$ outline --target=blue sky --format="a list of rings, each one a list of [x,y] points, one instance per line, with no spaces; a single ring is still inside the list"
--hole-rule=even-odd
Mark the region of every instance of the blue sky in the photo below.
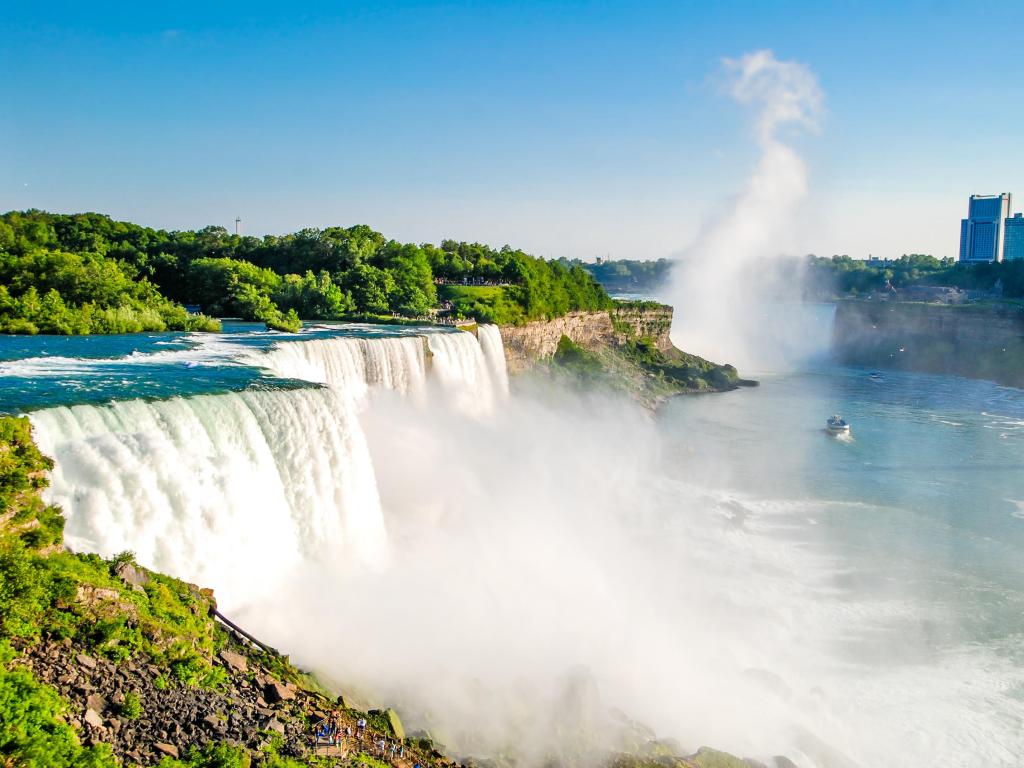
[[[1024,208],[1024,74],[1019,46],[1020,4],[988,2],[983,17],[973,4],[948,2],[394,3],[180,3],[162,9],[148,4],[54,3],[14,4],[0,16],[0,70],[5,74],[0,120],[0,209],[92,210],[166,229],[242,222],[246,233],[284,232],[307,226],[366,223],[402,240],[435,241],[447,236],[517,246],[547,256],[656,258],[678,252],[741,189],[757,157],[750,113],[722,92],[721,60],[765,47],[816,72],[825,95],[826,112],[819,133],[791,137],[810,165],[810,200],[795,221],[797,248],[822,254],[889,255],[918,251],[953,256],[968,193],[1015,192],[1015,209]]]

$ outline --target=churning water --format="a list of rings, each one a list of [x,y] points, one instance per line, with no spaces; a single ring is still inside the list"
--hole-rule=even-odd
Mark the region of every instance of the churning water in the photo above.
[[[236,328],[222,335],[0,340],[0,383],[5,411],[29,411],[41,447],[56,460],[50,497],[65,508],[69,545],[110,555],[129,548],[146,564],[215,588],[222,608],[352,693],[401,706],[404,716],[462,753],[582,759],[589,747],[621,747],[621,718],[607,714],[613,707],[694,749],[704,743],[766,760],[783,753],[802,766],[1017,766],[1024,749],[1024,393],[981,382],[820,366],[764,377],[760,388],[670,402],[653,418],[629,403],[527,383],[509,396],[500,336],[494,327],[467,334],[363,326],[281,335]],[[824,419],[835,411],[852,421],[853,438],[841,442],[823,434]]]

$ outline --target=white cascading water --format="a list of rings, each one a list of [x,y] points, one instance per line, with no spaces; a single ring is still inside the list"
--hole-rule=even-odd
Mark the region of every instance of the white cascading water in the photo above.
[[[393,390],[404,395],[421,395],[428,376],[423,336],[397,338],[334,338],[280,343],[265,353],[246,353],[241,362],[258,365],[280,377],[307,380],[327,387],[203,395],[159,401],[127,400],[100,406],[57,407],[36,412],[31,417],[40,448],[56,460],[47,499],[63,507],[67,518],[66,539],[72,549],[110,555],[131,549],[143,564],[216,588],[224,606],[249,604],[303,563],[343,555],[372,567],[383,567],[387,557],[387,538],[376,478],[359,415],[372,388]],[[474,413],[486,412],[507,389],[502,348],[492,334],[486,355],[472,333],[431,334],[434,374],[459,401],[475,395]]]
[[[478,327],[479,343],[488,366],[494,388],[499,396],[508,396],[509,390],[507,367],[503,344],[499,328],[495,325],[483,325]]]
[[[109,555],[131,549],[141,562],[197,583],[215,586],[228,605],[280,582],[302,559],[318,559],[341,543],[350,555],[370,563],[379,562],[385,551],[385,529],[366,441],[350,400],[327,388],[209,395],[152,402],[133,400],[102,406],[59,407],[38,412],[31,416],[40,448],[55,460],[49,499],[63,507],[67,516],[66,541],[72,549]]]
[[[325,384],[357,400],[363,399],[370,387],[377,386],[405,393],[421,390],[426,378],[424,342],[421,336],[410,336],[402,338],[340,338],[281,343],[265,354],[255,354],[250,358],[252,363],[269,370],[278,376]],[[459,340],[465,344],[472,341],[471,337]]]
[[[441,387],[456,406],[468,413],[486,413],[492,409],[497,397],[507,393],[507,377],[504,373],[504,355],[499,334],[495,346],[494,334],[498,334],[497,328],[493,326],[483,326],[478,329],[481,340],[470,343],[466,337],[474,338],[469,333],[436,333],[427,336],[434,372]],[[500,366],[494,361],[499,354],[501,358]]]

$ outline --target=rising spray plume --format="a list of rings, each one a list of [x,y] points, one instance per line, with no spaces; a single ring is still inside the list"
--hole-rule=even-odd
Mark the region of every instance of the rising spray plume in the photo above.
[[[787,141],[792,130],[817,131],[824,98],[814,73],[800,63],[778,60],[771,51],[761,50],[722,62],[729,95],[740,104],[755,110],[754,133],[760,156],[742,191],[705,226],[693,244],[685,250],[674,270],[667,298],[676,308],[673,338],[679,347],[712,359],[727,361],[747,369],[761,370],[794,360],[821,346],[822,335],[803,336],[781,309],[786,302],[800,298],[792,262],[779,257],[793,245],[791,236],[797,223],[797,214],[808,192],[808,170],[802,157]]]

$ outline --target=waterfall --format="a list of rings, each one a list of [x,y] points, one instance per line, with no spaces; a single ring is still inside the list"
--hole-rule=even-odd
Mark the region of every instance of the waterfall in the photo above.
[[[267,351],[245,351],[236,362],[257,366],[275,375],[327,386],[201,395],[153,401],[123,400],[104,405],[59,406],[30,415],[41,450],[56,460],[47,499],[63,507],[67,519],[66,540],[71,549],[110,556],[131,549],[142,563],[215,588],[227,605],[248,603],[269,586],[279,585],[301,564],[340,557],[378,567],[387,561],[387,535],[376,475],[361,421],[372,388],[390,389],[421,407],[431,407],[428,397],[437,396],[474,415],[486,414],[508,391],[499,333],[485,326],[480,340],[467,332],[427,334],[433,363],[428,368],[423,336],[380,338],[331,338],[278,343]]]
[[[508,392],[508,383],[503,351],[498,330],[495,326],[479,326],[480,339],[468,332],[428,334],[427,338],[433,365],[433,373],[448,399],[465,412],[478,414],[490,412]],[[501,357],[500,366],[495,360],[496,354]]]
[[[71,548],[110,556],[124,550],[133,550],[141,562],[214,587],[230,601],[247,596],[261,583],[278,583],[299,561],[320,559],[340,550],[367,562],[378,562],[385,552],[385,531],[377,488],[366,442],[350,400],[329,388],[206,395],[149,402],[134,399],[101,406],[60,407],[36,412],[31,417],[40,448],[56,460],[47,500],[61,505],[67,516],[66,539]]]
[[[250,358],[255,364],[268,370],[279,376],[321,383],[343,391],[353,397],[360,398],[372,386],[379,386],[404,393],[421,390],[426,376],[424,347],[422,337],[411,336],[400,338],[333,338],[279,343],[266,354],[255,354]]]
[[[509,391],[507,368],[503,344],[499,328],[495,325],[482,325],[478,327],[479,343],[491,374],[491,378],[499,396],[503,397],[508,395]]]

